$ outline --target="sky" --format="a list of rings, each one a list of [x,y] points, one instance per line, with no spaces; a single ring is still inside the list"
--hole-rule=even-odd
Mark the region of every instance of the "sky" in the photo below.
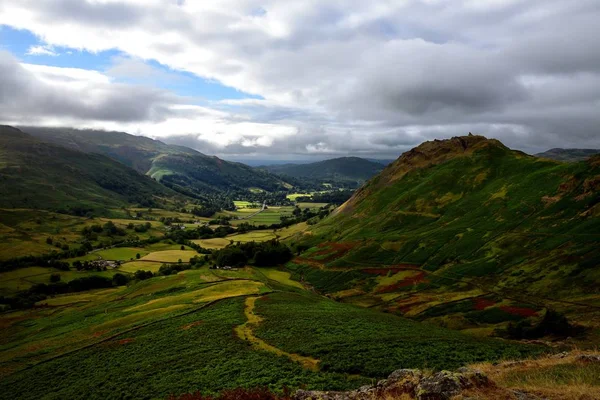
[[[232,159],[319,159],[353,155],[375,158],[393,158],[424,141],[474,133],[497,138],[510,147],[533,153],[556,147],[600,148],[600,1],[596,0],[297,0],[0,0],[0,123],[14,125],[60,126],[124,131],[190,147]]]

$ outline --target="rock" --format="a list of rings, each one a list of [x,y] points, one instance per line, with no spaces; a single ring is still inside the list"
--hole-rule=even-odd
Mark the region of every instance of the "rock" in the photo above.
[[[583,355],[579,355],[576,357],[576,361],[588,363],[600,363],[600,355],[588,354],[581,354]]]
[[[379,381],[376,387],[376,394],[380,397],[398,397],[402,394],[408,394],[414,397],[417,386],[424,376],[420,370],[412,369],[400,369],[391,373],[386,380]]]
[[[493,385],[485,373],[480,370],[470,368],[466,367],[462,367],[457,370],[466,380],[463,384],[463,388],[474,387],[489,387]]]
[[[465,377],[458,373],[454,373],[447,371],[441,371],[429,377],[422,379],[419,383],[416,389],[416,398],[419,400],[447,400],[461,392],[462,388],[468,386],[468,381]]]
[[[562,353],[558,353],[551,356],[551,358],[559,359],[563,359],[569,356],[569,352],[560,352]]]

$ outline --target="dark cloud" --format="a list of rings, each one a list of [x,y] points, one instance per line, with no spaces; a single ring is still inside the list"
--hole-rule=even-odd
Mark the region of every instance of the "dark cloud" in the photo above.
[[[221,133],[219,123],[190,129],[188,124],[168,140],[193,147],[207,153],[232,154],[265,154],[280,158],[284,154],[393,156],[425,140],[475,132],[498,138],[512,147],[534,152],[553,147],[600,147],[600,52],[596,43],[600,33],[600,1],[531,0],[493,1],[458,0],[454,3],[411,0],[400,2],[366,2],[362,0],[282,2],[270,0],[242,0],[215,2],[213,7],[197,11],[190,2],[101,2],[66,0],[44,1],[23,0],[22,15],[32,15],[19,21],[4,20],[22,29],[29,29],[52,44],[97,50],[118,49],[138,60],[153,59],[174,69],[186,71],[262,97],[264,101],[212,104],[223,124],[253,123],[297,128],[297,135],[268,136],[268,146],[255,141],[261,131],[246,132],[247,125],[240,124],[240,132]],[[168,93],[139,86],[98,85],[94,91],[84,93],[39,83],[13,60],[0,61],[0,117],[66,116],[79,120],[133,121],[148,122],[198,117],[203,111],[192,108],[175,111],[168,104],[181,101]],[[228,134],[233,138],[225,147],[213,139]],[[17,9],[19,5],[0,2],[0,9]],[[143,71],[145,66],[128,64],[127,70]],[[84,32],[86,41],[76,39]]]

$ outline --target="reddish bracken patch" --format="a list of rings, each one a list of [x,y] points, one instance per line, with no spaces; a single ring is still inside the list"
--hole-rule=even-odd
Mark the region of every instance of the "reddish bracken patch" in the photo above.
[[[473,300],[475,310],[483,310],[496,304],[496,302],[492,300],[480,297]]]
[[[122,339],[118,341],[118,344],[123,345],[128,344],[134,342],[135,339],[131,338],[125,338],[127,339]]]
[[[396,291],[398,289],[410,286],[414,284],[426,282],[425,278],[425,272],[419,272],[419,273],[411,277],[406,278],[396,283],[391,285],[385,286],[376,291],[379,293],[387,293]]]
[[[192,323],[184,325],[180,328],[183,330],[188,330],[194,327],[198,326],[204,322],[201,319],[200,321],[196,321]]]
[[[95,338],[102,336],[109,332],[108,330],[102,330],[100,331],[94,332],[92,336]]]
[[[353,242],[346,242],[342,243],[332,242],[326,242],[318,244],[317,247],[322,249],[312,254],[315,256],[326,256],[318,261],[328,262],[342,257],[355,247],[357,244]]]
[[[531,317],[539,315],[536,311],[528,308],[521,307],[505,306],[501,306],[500,309],[504,311],[513,315],[517,315],[523,317]]]

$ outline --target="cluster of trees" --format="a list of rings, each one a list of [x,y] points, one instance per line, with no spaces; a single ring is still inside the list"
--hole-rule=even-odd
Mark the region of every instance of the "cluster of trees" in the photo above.
[[[129,223],[127,226],[128,231],[129,230],[133,230],[138,233],[143,233],[148,231],[152,226],[150,222],[146,222],[143,224],[138,224],[134,225],[133,223]]]
[[[333,204],[337,205],[342,204],[348,200],[353,194],[354,190],[345,189],[341,190],[337,190],[321,193],[315,193],[311,196],[300,196],[296,198],[296,202],[307,202],[326,203]]]
[[[571,324],[566,317],[562,314],[553,310],[548,309],[543,317],[537,324],[533,324],[529,319],[522,320],[515,323],[511,321],[506,329],[502,329],[494,332],[499,336],[511,339],[536,339],[548,336],[556,336],[562,338],[580,336],[583,332],[583,327]]]
[[[293,257],[292,252],[289,247],[275,239],[264,242],[256,242],[240,243],[226,247],[220,250],[213,252],[212,257],[213,262],[219,267],[230,266],[243,266],[248,264],[258,266],[274,266],[288,262]]]
[[[54,251],[50,253],[38,256],[26,256],[0,261],[0,271],[6,271],[33,266],[48,265],[55,263],[60,263],[54,265],[61,265],[59,260],[62,259],[79,257],[84,255],[93,248],[89,242],[84,242],[81,247],[60,252]],[[56,266],[57,269],[65,269],[58,266]]]
[[[89,241],[97,240],[98,236],[101,235],[110,237],[119,236],[126,236],[127,234],[125,230],[116,226],[112,221],[108,221],[103,225],[96,224],[89,226],[83,227],[82,234],[86,240],[91,240]]]
[[[124,280],[125,284],[129,281],[128,277],[122,274],[118,273],[111,278],[96,276],[92,276],[79,278],[66,282],[60,282],[60,276],[51,278],[55,282],[48,284],[37,284],[33,286],[28,290],[20,293],[14,297],[0,297],[0,304],[4,304],[14,309],[33,307],[35,303],[45,300],[48,296],[53,295],[78,292],[95,289],[108,288],[115,286],[120,286]]]

